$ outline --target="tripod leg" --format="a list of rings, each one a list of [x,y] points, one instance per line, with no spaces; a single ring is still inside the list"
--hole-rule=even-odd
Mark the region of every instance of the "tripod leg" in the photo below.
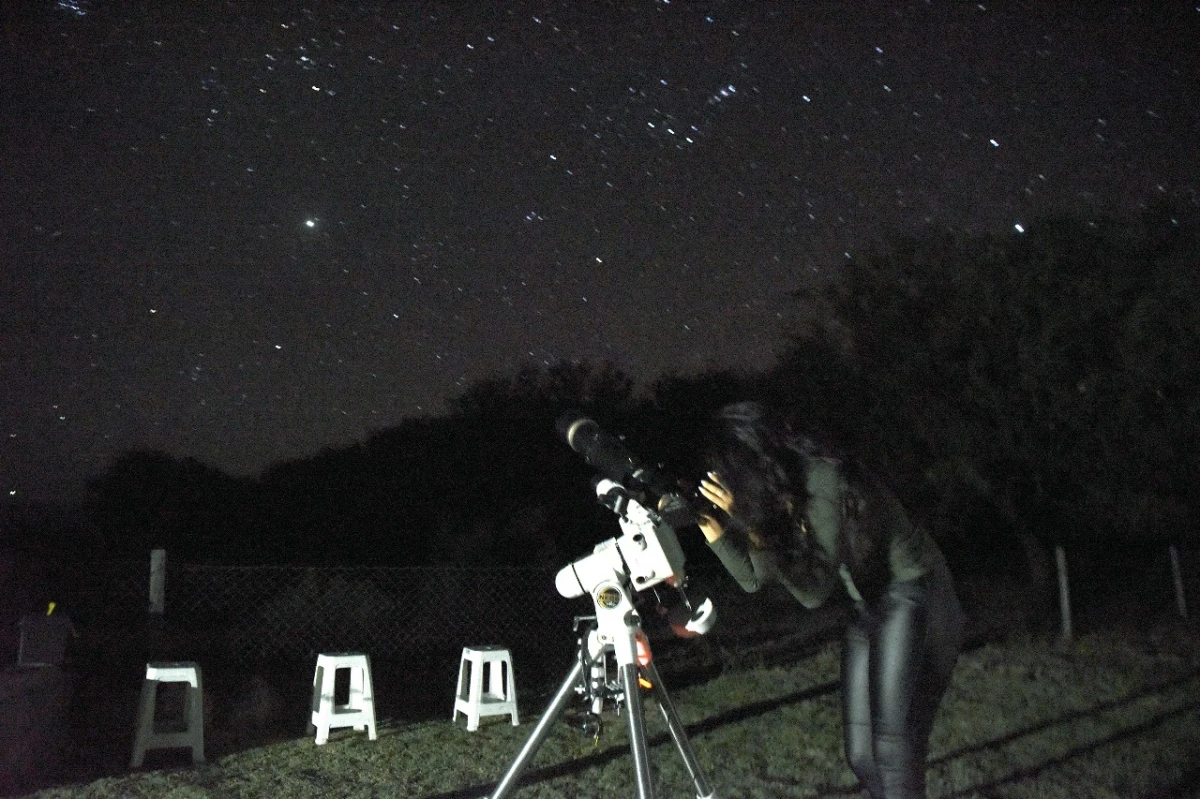
[[[698,799],[712,799],[715,795],[701,772],[693,749],[671,699],[652,660],[644,666],[652,683],[654,694],[674,742],[694,783]]]
[[[582,659],[577,659],[572,669],[562,684],[514,761],[491,795],[489,799],[502,799],[512,789],[544,741],[551,727],[558,719],[565,708],[582,676],[584,667]]]
[[[621,674],[627,712],[627,718],[631,748],[637,782],[638,799],[653,799],[653,788],[650,775],[644,725],[644,717],[637,675],[637,662],[621,664]]]

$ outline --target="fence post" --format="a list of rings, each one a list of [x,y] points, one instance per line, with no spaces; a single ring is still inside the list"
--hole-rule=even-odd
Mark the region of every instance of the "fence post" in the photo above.
[[[1067,642],[1073,638],[1068,574],[1066,557],[1064,548],[1060,545],[1056,545],[1055,552],[1058,577],[1060,615],[1061,619],[1061,638]]]
[[[1182,577],[1180,558],[1177,546],[1174,544],[1170,544],[1169,549],[1177,610],[1179,614],[1184,620],[1188,620],[1188,615]]]
[[[152,617],[157,616],[160,620],[165,610],[166,553],[164,549],[153,549],[151,555],[149,594],[149,612]]]

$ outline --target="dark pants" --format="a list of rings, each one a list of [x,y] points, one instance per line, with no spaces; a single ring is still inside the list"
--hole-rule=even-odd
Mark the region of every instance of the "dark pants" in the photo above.
[[[881,598],[870,604],[857,604],[846,632],[842,658],[843,714],[845,750],[850,766],[872,799],[924,799],[928,741],[938,705],[947,687],[962,643],[963,616],[948,575],[932,574],[913,582],[892,584]]]

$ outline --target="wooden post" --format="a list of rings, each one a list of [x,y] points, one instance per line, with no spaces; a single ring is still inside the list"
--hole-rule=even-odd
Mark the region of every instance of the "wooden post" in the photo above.
[[[1179,614],[1184,620],[1188,620],[1188,615],[1184,590],[1179,553],[1176,545],[1170,544],[1169,549],[1177,610]]]
[[[1055,550],[1058,578],[1061,625],[1061,638],[1065,641],[1071,640],[1073,636],[1067,564],[1065,551],[1061,545],[1056,545]]]
[[[165,609],[166,554],[164,549],[154,549],[151,553],[150,582],[149,589],[149,611],[152,616],[157,616],[160,620],[164,613]]]

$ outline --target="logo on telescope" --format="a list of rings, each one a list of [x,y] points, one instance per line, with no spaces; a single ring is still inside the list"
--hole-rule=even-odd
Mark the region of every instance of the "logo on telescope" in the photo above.
[[[620,604],[622,596],[620,591],[616,588],[612,586],[606,586],[597,591],[595,596],[595,600],[598,605],[606,609],[612,609],[616,607]]]

